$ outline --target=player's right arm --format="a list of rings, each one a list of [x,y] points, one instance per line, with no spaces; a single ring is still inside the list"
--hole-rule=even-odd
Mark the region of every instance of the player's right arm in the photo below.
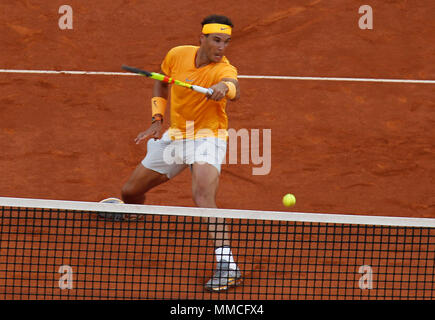
[[[213,94],[209,96],[208,95],[208,99],[219,101],[225,97],[226,97],[231,101],[235,101],[239,99],[240,97],[240,89],[238,81],[234,79],[230,78],[223,78],[222,81],[212,86],[211,89],[213,90]],[[233,85],[233,86],[230,93],[229,83],[230,81]]]
[[[163,103],[168,100],[169,84],[156,80],[154,83],[153,91],[152,108],[153,112],[153,117],[151,125],[148,129],[138,134],[135,140],[136,144],[138,144],[142,141],[148,138],[148,137],[156,139],[160,139],[162,135],[163,128],[163,124],[164,110],[161,112],[156,112],[156,103]],[[154,99],[159,98],[161,99]]]

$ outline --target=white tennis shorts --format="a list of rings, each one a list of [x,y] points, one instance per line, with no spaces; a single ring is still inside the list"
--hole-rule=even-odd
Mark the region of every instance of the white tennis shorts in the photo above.
[[[186,168],[194,163],[207,163],[212,165],[218,170],[219,175],[221,171],[221,165],[225,159],[226,155],[227,143],[225,140],[214,137],[207,137],[195,139],[172,140],[166,130],[161,139],[149,139],[147,145],[147,153],[145,157],[141,162],[144,167],[166,175],[170,179],[176,176]]]

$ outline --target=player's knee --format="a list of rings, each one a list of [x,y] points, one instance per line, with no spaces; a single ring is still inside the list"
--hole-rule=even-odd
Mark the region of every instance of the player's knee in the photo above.
[[[126,203],[143,203],[145,199],[145,194],[137,191],[137,190],[132,184],[128,183],[127,183],[122,187],[121,192],[122,200]]]
[[[193,199],[196,205],[200,207],[215,207],[215,199],[214,194],[205,190],[201,188],[198,188],[193,194]]]
[[[132,190],[128,186],[124,185],[121,190],[121,193],[122,199],[125,203],[129,203],[129,201],[128,201],[132,196]]]

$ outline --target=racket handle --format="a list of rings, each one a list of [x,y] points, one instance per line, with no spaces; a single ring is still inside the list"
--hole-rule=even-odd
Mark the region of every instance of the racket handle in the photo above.
[[[213,93],[213,89],[209,88],[205,88],[200,86],[194,85],[192,85],[192,90],[193,90],[200,93],[207,95],[212,95]]]

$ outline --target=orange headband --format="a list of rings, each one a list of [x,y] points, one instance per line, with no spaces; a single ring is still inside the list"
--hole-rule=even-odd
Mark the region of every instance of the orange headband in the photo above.
[[[232,29],[230,26],[222,24],[214,23],[209,23],[211,24],[206,24],[203,26],[202,33],[205,34],[218,33],[222,33],[226,34],[231,35]]]

